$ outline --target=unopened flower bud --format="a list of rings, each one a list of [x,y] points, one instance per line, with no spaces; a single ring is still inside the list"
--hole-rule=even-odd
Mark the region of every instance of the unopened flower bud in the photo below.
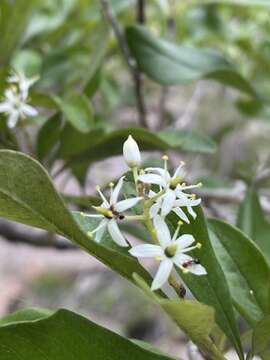
[[[141,163],[141,156],[140,151],[138,145],[131,135],[129,135],[128,139],[124,142],[123,149],[123,155],[125,160],[127,164],[130,168],[139,167]]]

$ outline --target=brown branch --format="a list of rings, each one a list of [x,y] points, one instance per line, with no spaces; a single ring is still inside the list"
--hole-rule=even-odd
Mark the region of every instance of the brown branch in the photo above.
[[[130,53],[129,48],[122,30],[120,25],[117,20],[113,12],[112,5],[111,7],[110,1],[106,0],[100,0],[105,18],[107,19],[111,26],[117,39],[119,46],[123,54],[123,56],[127,64],[131,74],[135,88],[135,92],[138,112],[139,122],[142,126],[147,128],[148,126],[146,118],[146,107],[144,101],[141,74],[139,69],[135,62]],[[143,1],[140,1],[140,5],[143,4]],[[142,16],[140,8],[140,16]]]
[[[41,235],[36,235],[28,233],[24,233],[20,231],[19,227],[14,226],[14,224],[5,222],[6,221],[1,221],[0,232],[0,236],[5,240],[9,242],[17,244],[21,243],[27,245],[44,248],[52,248],[60,250],[75,250],[79,248],[70,242],[66,240],[62,239],[57,236],[53,234],[46,233]]]

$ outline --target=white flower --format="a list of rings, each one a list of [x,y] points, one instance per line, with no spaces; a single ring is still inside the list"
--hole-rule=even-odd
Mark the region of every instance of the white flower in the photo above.
[[[207,273],[205,268],[201,265],[197,259],[194,259],[186,253],[194,249],[202,247],[200,243],[198,243],[194,246],[189,246],[195,242],[193,235],[185,234],[178,237],[180,226],[179,224],[172,238],[168,227],[164,220],[161,216],[157,215],[154,219],[154,226],[160,245],[145,244],[136,246],[129,250],[130,254],[136,257],[152,257],[161,261],[159,267],[152,284],[151,289],[156,290],[162,287],[169,277],[174,265],[180,268],[184,273],[190,272],[197,275],[206,275]]]
[[[24,73],[20,72],[14,72],[12,75],[7,78],[7,81],[10,83],[17,84],[18,86],[23,99],[25,100],[27,99],[30,87],[38,80],[38,77],[27,78]]]
[[[194,211],[192,207],[194,206],[198,206],[201,202],[201,198],[197,199],[193,197],[195,196],[189,194],[185,194],[185,195],[180,198],[182,199],[176,199],[173,204],[171,211],[172,211],[183,221],[189,224],[190,222],[188,217],[185,212],[180,208],[182,207],[186,207],[189,214],[195,219],[197,216],[196,212]],[[151,206],[150,211],[150,218],[153,218],[158,215],[163,206],[164,198],[164,194],[156,199],[155,203]],[[151,190],[150,190],[149,195],[150,199],[158,195],[156,193]],[[164,216],[162,211],[161,211],[161,215]]]
[[[178,197],[183,202],[194,195],[185,193],[182,191],[202,186],[201,183],[194,185],[187,186],[185,183],[180,184],[185,174],[183,167],[185,165],[182,161],[172,176],[167,169],[167,165],[168,157],[164,155],[164,168],[146,168],[145,171],[149,173],[138,176],[138,180],[144,183],[151,184],[155,184],[160,186],[160,188],[166,192],[161,196],[162,202],[160,205],[161,211],[161,216],[165,217],[165,216],[169,214],[173,208],[176,200]],[[186,205],[191,213],[196,216],[195,212],[190,211],[191,207],[199,204],[198,199],[194,202],[189,202],[189,205]],[[182,214],[182,218],[186,214]],[[180,201],[178,207],[180,206],[181,202]]]
[[[124,142],[123,147],[123,155],[125,160],[127,164],[130,168],[139,167],[141,163],[141,156],[140,151],[138,145],[131,135],[129,135],[127,140]]]
[[[90,232],[95,235],[95,239],[98,243],[100,241],[106,229],[107,228],[110,235],[115,242],[120,246],[128,246],[128,245],[117,224],[117,220],[121,220],[125,217],[122,213],[136,205],[141,199],[141,197],[136,197],[120,201],[118,201],[119,194],[123,184],[124,177],[122,176],[113,190],[113,184],[111,184],[111,195],[109,201],[105,197],[98,186],[97,189],[103,201],[100,207],[94,207],[99,214],[92,215],[88,215],[84,214],[84,216],[102,219],[97,228]]]
[[[31,117],[38,115],[38,111],[33,107],[26,103],[26,99],[23,98],[22,93],[18,92],[17,88],[12,86],[5,91],[5,100],[2,102],[0,102],[0,113],[6,113],[8,116],[8,125],[11,129],[15,126],[20,118]]]

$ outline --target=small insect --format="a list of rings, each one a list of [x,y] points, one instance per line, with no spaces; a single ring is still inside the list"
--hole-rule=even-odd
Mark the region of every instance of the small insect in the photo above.
[[[196,264],[200,264],[200,263],[199,259],[193,259],[188,261],[187,261],[182,264],[183,269],[184,268],[187,268],[191,266]]]

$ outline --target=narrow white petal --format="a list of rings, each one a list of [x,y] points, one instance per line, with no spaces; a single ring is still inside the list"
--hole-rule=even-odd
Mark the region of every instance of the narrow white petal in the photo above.
[[[97,232],[102,228],[107,225],[107,224],[109,220],[107,219],[103,219],[96,228],[91,231],[89,231],[93,234]]]
[[[82,215],[83,217],[96,218],[102,218],[105,217],[101,214],[87,214],[83,213]]]
[[[167,281],[172,270],[173,264],[172,260],[165,258],[165,259],[161,261],[160,265],[154,279],[152,283],[151,290],[156,290],[162,287],[166,281]]]
[[[152,205],[149,212],[150,214],[150,218],[152,219],[157,216],[160,209],[160,203],[156,203]]]
[[[126,210],[131,208],[137,204],[142,198],[143,197],[134,197],[129,199],[123,200],[115,204],[114,205],[114,209],[118,212],[124,212]]]
[[[178,217],[185,222],[189,224],[190,222],[187,216],[181,208],[177,207],[178,208],[173,208],[173,210],[171,211],[175,212]]]
[[[160,246],[156,245],[148,244],[144,244],[142,245],[138,245],[129,250],[130,254],[136,257],[147,257],[145,258],[152,257],[159,257],[163,255],[163,250]]]
[[[104,233],[106,229],[107,222],[105,219],[103,220],[104,222],[100,228],[96,232],[95,238],[96,242],[100,242]]]
[[[145,174],[138,176],[138,180],[144,183],[150,184],[154,184],[159,185],[163,187],[167,187],[165,186],[167,185],[163,178],[159,175],[155,174]]]
[[[196,206],[200,204],[201,203],[201,199],[190,199],[186,197],[182,197],[184,198],[178,199],[176,200],[174,204],[174,206],[178,207],[191,206]]]
[[[108,223],[108,229],[109,233],[112,238],[118,245],[123,247],[127,247],[128,245],[118,226],[117,222],[114,219],[110,219]]]
[[[110,203],[111,205],[116,204],[118,200],[119,194],[123,185],[124,177],[124,176],[120,178],[117,184],[113,190],[110,198]]]
[[[190,262],[194,260],[191,256],[181,253],[179,253],[175,255],[173,259],[174,264],[178,266],[179,268],[183,263],[187,262]]]
[[[146,168],[145,171],[147,172],[156,173],[163,177],[164,179],[167,175],[168,177],[168,173],[167,170],[163,169],[164,168],[154,167],[148,167],[150,168]]]
[[[38,115],[38,111],[33,107],[27,104],[22,104],[21,109],[22,113],[27,116],[33,117]]]
[[[166,223],[163,218],[159,215],[157,215],[153,220],[154,224],[154,228],[155,228],[158,239],[163,249],[171,242],[171,237],[169,229]]]
[[[9,112],[11,108],[9,103],[7,102],[4,102],[0,103],[0,113],[5,112]]]
[[[102,203],[101,207],[108,208],[110,208],[110,204],[109,203],[102,192],[99,187],[97,187],[97,191],[101,198],[103,202]]]
[[[206,269],[200,264],[192,264],[192,265],[188,267],[189,272],[190,272],[196,275],[206,275],[207,273]]]
[[[177,245],[178,249],[177,251],[181,251],[188,247],[195,242],[195,240],[193,236],[189,234],[186,234],[182,235],[175,241]]]
[[[194,218],[192,219],[196,219],[197,215],[196,213],[191,206],[189,206],[187,207],[188,213]]]
[[[173,208],[176,197],[176,196],[174,191],[169,189],[163,197],[163,201],[161,209],[161,216],[165,217],[167,215],[171,212],[172,208]]]
[[[15,127],[19,119],[19,113],[14,111],[10,113],[8,119],[7,124],[9,128],[11,128]]]
[[[186,174],[186,173],[183,167],[184,167],[184,163],[183,163],[179,165],[175,172],[173,176],[173,180],[174,179],[177,177],[179,177],[184,178]]]

